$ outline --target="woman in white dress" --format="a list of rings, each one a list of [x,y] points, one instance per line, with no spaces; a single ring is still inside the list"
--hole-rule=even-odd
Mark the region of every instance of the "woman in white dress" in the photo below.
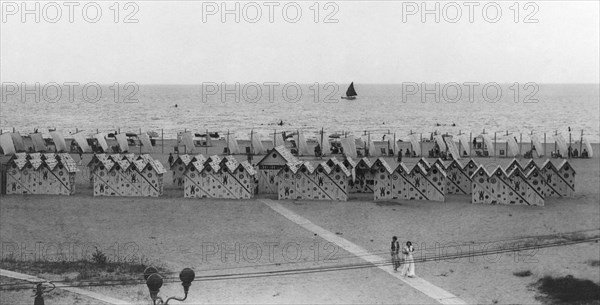
[[[414,249],[411,242],[409,241],[408,241],[402,251],[403,255],[403,263],[401,271],[401,274],[403,274],[406,276],[411,277],[415,277],[415,267],[413,255]]]

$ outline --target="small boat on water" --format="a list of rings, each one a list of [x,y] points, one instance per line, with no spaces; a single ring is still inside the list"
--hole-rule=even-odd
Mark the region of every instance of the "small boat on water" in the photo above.
[[[346,96],[343,96],[340,98],[345,99],[352,100],[356,99],[357,94],[354,88],[353,81],[348,88],[346,92]]]

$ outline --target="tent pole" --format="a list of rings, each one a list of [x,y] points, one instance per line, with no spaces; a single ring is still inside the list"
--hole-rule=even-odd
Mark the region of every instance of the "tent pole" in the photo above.
[[[582,144],[583,146],[583,128],[581,131],[580,144],[580,148],[579,152],[580,154],[583,149]]]
[[[472,142],[472,132],[470,132],[469,143],[469,156],[472,157],[472,147],[473,149],[472,145],[473,147]]]
[[[423,137],[421,132],[420,137],[420,144],[419,142],[420,148],[420,156],[423,157]]]

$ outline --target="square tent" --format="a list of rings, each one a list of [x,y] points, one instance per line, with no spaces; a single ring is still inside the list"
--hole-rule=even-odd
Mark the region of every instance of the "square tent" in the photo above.
[[[374,179],[374,200],[389,199],[394,199],[393,189],[394,190],[392,175],[394,171],[387,163],[384,159],[378,157],[373,163],[371,168],[373,173]]]
[[[545,183],[539,169],[533,168],[527,173],[526,173],[516,167],[509,175],[509,179],[511,180],[513,188],[510,191],[508,195],[512,197],[509,202],[504,204],[513,204],[526,205],[543,206],[545,197],[544,188],[545,190]]]
[[[412,178],[413,186],[410,190],[410,199],[428,200],[435,201],[445,201],[446,187],[446,172],[437,165],[432,165],[429,170],[417,162],[410,173],[410,177]]]
[[[222,159],[216,156],[213,156],[203,161],[201,157],[189,163],[184,174],[184,197],[189,198],[218,198],[241,199],[249,199],[253,197],[256,191],[255,170],[247,161],[239,162],[234,157],[226,157]]]
[[[267,153],[257,164],[258,194],[278,194],[278,188],[276,179],[277,175],[286,164],[291,163],[289,164],[301,163],[301,161],[291,153],[291,151],[282,145],[274,148]]]
[[[79,170],[76,166],[74,160],[67,154],[53,155],[55,154],[46,154],[42,156],[38,154],[33,157],[28,155],[14,158],[8,162],[8,167],[6,185],[7,194],[40,194],[63,195],[72,195],[75,191],[75,175]]]
[[[447,194],[471,194],[472,190],[471,180],[470,176],[465,171],[463,165],[459,161],[455,159],[446,166],[445,170],[447,177],[446,181],[447,189],[446,187]]]
[[[329,200],[346,201],[348,198],[348,188],[351,172],[340,162],[334,163],[331,167],[327,165],[327,162],[320,162],[315,168],[308,162],[286,164],[277,176],[278,184],[278,199]]]
[[[549,197],[573,197],[575,192],[575,171],[566,159],[557,168],[548,158],[540,169],[541,174],[545,182],[545,194]]]
[[[374,176],[375,174],[372,170],[373,163],[369,159],[365,157],[361,158],[355,164],[351,157],[347,157],[345,164],[349,164],[352,168],[353,178],[350,184],[350,193],[374,193],[375,181]]]
[[[172,171],[172,182],[177,188],[182,189],[184,188],[184,174],[188,166],[192,161],[192,156],[185,154],[181,154],[176,158],[170,166],[170,170]],[[205,157],[201,162],[202,164],[205,160]]]
[[[160,162],[147,156],[113,155],[109,156],[103,155],[96,155],[88,165],[91,170],[93,182],[94,196],[138,196],[157,197],[163,194],[163,176],[166,171]]]

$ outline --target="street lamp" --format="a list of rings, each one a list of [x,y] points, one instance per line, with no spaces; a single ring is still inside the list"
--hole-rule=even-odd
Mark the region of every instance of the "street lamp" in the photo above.
[[[186,300],[191,284],[195,277],[195,274],[193,270],[189,268],[186,268],[181,271],[179,275],[184,291],[184,298],[171,297],[163,302],[162,298],[158,296],[159,291],[163,284],[163,278],[158,274],[158,270],[153,267],[148,267],[144,272],[144,277],[152,299],[154,305],[159,304],[167,304],[171,300],[182,301]]]

